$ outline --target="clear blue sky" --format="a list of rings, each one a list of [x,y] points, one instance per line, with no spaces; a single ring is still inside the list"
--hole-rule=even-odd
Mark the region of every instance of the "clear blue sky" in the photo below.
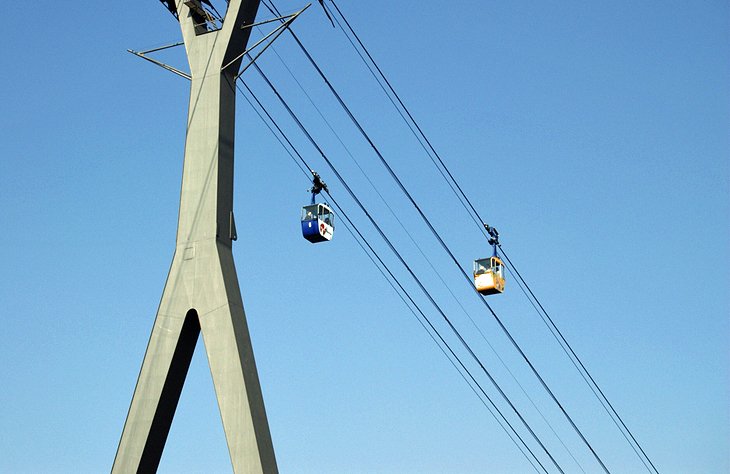
[[[506,249],[662,474],[730,472],[730,300],[730,5],[726,2],[447,2],[339,1],[340,5],[486,220],[499,229]],[[0,298],[3,309],[3,341],[0,345],[0,473],[95,473],[110,470],[174,248],[188,93],[188,83],[125,52],[179,41],[179,27],[158,1],[35,3],[6,18],[3,53],[0,180]],[[235,206],[239,236],[234,251],[278,462],[282,473],[525,473],[532,469],[341,225],[332,244],[311,245],[299,235],[299,208],[308,201],[308,183],[247,104],[238,97]],[[332,29],[316,2],[294,27],[466,269],[491,251],[338,30]],[[600,470],[489,317],[286,34],[275,47],[448,283],[450,288],[531,396],[586,473]],[[491,352],[272,52],[260,62],[346,177],[547,444],[569,472],[582,472]],[[614,473],[646,472],[576,374],[512,280],[505,294],[490,301]],[[159,472],[230,472],[230,464],[203,347],[199,342]],[[399,275],[406,276],[266,87],[249,71],[246,79]],[[303,3],[278,0],[282,11],[298,10]],[[184,58],[173,53],[163,58],[185,68]]]

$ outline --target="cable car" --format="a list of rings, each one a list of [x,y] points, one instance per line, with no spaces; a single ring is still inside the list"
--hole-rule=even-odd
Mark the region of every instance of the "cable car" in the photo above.
[[[488,242],[493,248],[493,254],[490,258],[479,259],[474,262],[473,273],[476,290],[483,295],[499,294],[503,292],[505,287],[504,268],[504,264],[497,255],[497,248],[499,245],[499,232],[493,227],[483,224],[489,236]]]
[[[500,258],[495,256],[474,261],[474,278],[475,286],[478,292],[484,295],[498,294],[503,292],[505,287],[504,270],[504,266]]]
[[[328,205],[323,203],[318,203],[302,207],[302,215],[301,219],[302,233],[304,238],[313,243],[328,241],[332,240],[334,229],[334,214]]]
[[[320,176],[314,170],[310,170],[313,176],[313,187],[307,191],[311,193],[311,204],[302,208],[301,224],[303,237],[313,243],[328,241],[332,240],[334,229],[334,214],[329,206],[325,203],[315,203],[315,197],[323,190],[328,192],[327,185],[322,181]]]

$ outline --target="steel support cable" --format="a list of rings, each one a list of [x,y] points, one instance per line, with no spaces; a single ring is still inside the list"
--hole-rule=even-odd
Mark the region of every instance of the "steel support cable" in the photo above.
[[[510,265],[504,265],[509,274],[517,284],[523,294],[552,334],[554,338],[558,339],[558,335],[556,331],[560,332],[557,327],[551,327],[546,319],[546,313],[544,314],[544,308],[538,307],[540,303],[534,296],[527,285],[502,248],[498,243],[499,250],[498,254],[502,256]],[[562,344],[560,340],[558,340],[559,345],[568,356],[568,358],[606,411],[620,431],[642,461],[643,460],[631,442],[613,417],[604,401],[581,369],[577,362],[573,359]],[[645,466],[648,467],[644,461]]]
[[[377,70],[379,74],[410,120],[409,127],[433,162],[433,156],[437,159],[443,169],[448,175],[450,179],[446,179],[441,170],[435,162],[434,163],[469,214],[475,221],[481,232],[488,238],[488,236],[483,226],[484,222],[467,196],[448,168],[435,148],[411,113],[372,56],[337,5],[334,0],[330,0],[338,14],[369,59],[372,64]],[[356,47],[354,48],[363,61],[375,79],[383,88],[382,84],[368,63],[362,56]],[[338,20],[338,24],[350,43],[354,45],[344,29],[341,26]],[[416,135],[410,123],[417,129],[420,136]],[[431,153],[424,146],[421,138],[425,141]],[[399,108],[395,106],[401,116],[405,119]],[[386,91],[386,94],[393,103],[393,101],[390,96]],[[457,188],[459,193],[454,190],[454,186]]]
[[[591,383],[584,372],[575,360],[568,354],[558,339],[559,344],[563,350],[567,354],[568,358],[586,383],[588,387],[602,406],[614,424],[642,463],[649,472],[658,472],[655,467],[653,471],[648,464],[646,460],[651,462],[644,452],[644,458],[637,449],[637,445],[641,449],[640,445],[632,443],[630,439],[614,417],[606,403],[610,403],[607,399],[604,401],[605,396],[602,392],[599,394],[600,387],[594,387],[595,381]],[[528,294],[529,289],[519,273],[502,249],[501,244],[499,247],[499,254],[510,264],[505,266],[510,276],[512,276],[523,294],[549,329],[554,338],[558,338],[554,331],[558,328],[553,329],[549,326],[541,310],[538,306],[539,302]],[[624,420],[620,420],[622,424]]]
[[[242,81],[247,91],[267,116],[270,122],[275,126],[279,133],[278,134],[241,89],[237,86],[238,90],[270,131],[302,172],[306,178],[311,179],[311,172],[307,171],[310,167],[296,148],[250,88]],[[346,214],[329,192],[325,191],[337,208],[339,214],[342,214],[354,231],[346,225],[345,227],[380,272],[413,314],[417,317],[414,311],[394,284],[388,277],[380,265],[387,269],[384,262],[378,257],[380,264],[379,266],[371,254],[378,256],[374,249],[372,248]],[[430,337],[434,340],[456,369],[461,372],[427,328],[419,319],[421,326],[428,332]],[[480,399],[484,403],[480,396],[475,390],[465,377],[465,381]],[[370,251],[358,240],[358,235],[368,246]],[[292,152],[292,149],[303,165],[299,162]],[[395,279],[395,277],[390,271],[391,278]],[[401,285],[401,289],[404,293],[406,291]],[[413,301],[411,298],[412,303],[417,306]],[[286,145],[283,140],[286,140]]]
[[[384,73],[377,64],[372,56],[337,5],[334,0],[330,0],[340,16],[347,26],[350,32],[355,38],[358,43],[367,56],[370,62],[366,61],[364,57],[360,51],[342,26],[337,17],[333,15],[337,24],[343,32],[348,41],[353,47],[358,55],[385,93],[395,107],[399,114],[406,122],[410,129],[415,135],[414,125],[420,134],[421,135],[416,137],[424,148],[425,150],[422,139],[426,141],[432,152],[438,159],[442,166],[447,172],[451,179],[446,179],[446,177],[442,171],[442,175],[455,193],[454,186],[450,183],[453,181],[461,194],[457,194],[457,198],[464,199],[468,202],[471,209],[466,209],[467,211],[474,220],[480,230],[488,237],[484,231],[483,223],[484,221],[473,206],[464,192],[448,169],[438,153],[432,145],[423,131],[388,80]],[[381,82],[381,78],[387,85],[393,95],[398,101],[401,107],[398,107],[393,99]],[[521,285],[520,287],[527,298],[538,313],[540,312],[536,305],[530,298]],[[380,77],[377,76],[373,70],[371,63],[377,70]],[[407,113],[409,120],[407,120],[402,111],[401,108]],[[429,157],[435,163],[431,154],[426,150]],[[578,367],[571,357],[571,362]],[[499,249],[502,250],[501,244]],[[437,165],[437,169],[441,170]],[[552,328],[548,328],[553,332]],[[591,389],[595,392],[592,386]],[[552,334],[557,338],[554,333]],[[513,264],[509,262],[511,266]]]
[[[362,235],[354,224],[350,220],[343,209],[334,200],[330,193],[325,191],[336,208],[336,209],[346,220],[345,227],[381,274],[395,291],[404,303],[443,353],[457,370],[477,396],[483,404],[485,403],[476,390],[466,378],[458,367],[423,323],[417,316],[414,310],[385,272],[381,266],[385,266],[384,262],[380,259],[380,265],[372,255],[377,255],[372,247],[368,244],[370,252],[360,240],[361,239],[367,243]],[[267,128],[277,140],[291,158],[295,165],[300,169],[307,179],[311,179],[311,172],[306,170],[311,169],[309,165],[286,135],[250,88],[245,83],[243,83],[250,96],[256,101],[258,105],[266,114],[269,120],[268,122],[238,85],[237,88],[242,95]],[[278,129],[278,134],[272,127],[269,121]],[[297,159],[294,155],[295,152],[302,164]],[[394,277],[391,272],[391,278],[396,278]],[[491,413],[491,408],[487,407]],[[283,143],[285,139],[287,144]]]
[[[293,159],[295,163],[306,177],[309,178],[311,173],[307,171],[307,169],[311,169],[307,163],[299,152],[296,148],[291,142],[283,131],[279,126],[274,119],[264,107],[263,105],[256,96],[246,83],[242,81],[242,82],[244,86],[248,92],[254,99],[257,103],[260,108],[262,109],[269,119],[272,122],[279,132],[284,138],[289,145],[289,146],[299,158],[300,161],[304,164],[304,168],[303,169],[299,162],[295,159],[291,152],[281,140],[268,123],[254,106],[253,104],[244,93],[242,92],[239,86],[239,90],[249,104],[255,111],[259,117],[264,122],[271,132],[277,139],[282,146],[287,152],[292,159]],[[514,375],[511,370],[507,366],[499,355],[489,342],[488,340],[487,343],[492,350],[500,361],[520,387],[527,397],[543,418],[556,436],[560,442],[566,449],[567,450],[569,455],[576,461],[576,463],[581,470],[581,471],[585,472],[573,455],[557,434],[548,421],[547,421],[542,413],[535,405],[535,404],[519,382]],[[370,245],[366,240],[366,242],[371,251],[377,256],[378,256],[378,260],[380,260],[382,265],[386,266],[385,265],[375,251]],[[429,334],[436,344],[438,345],[438,343],[433,337],[428,330],[424,324],[419,320],[419,322],[423,327]],[[473,390],[483,403],[485,403],[481,398],[474,388],[469,383],[469,381],[464,378],[464,379],[470,387]],[[358,243],[363,250],[367,253],[367,251],[358,240]],[[448,357],[448,356],[442,347],[439,344],[439,347],[444,354]],[[460,370],[458,368],[451,359],[449,359],[452,364],[458,370],[456,371]],[[368,257],[374,262],[372,263],[376,265],[377,268],[377,265],[370,255],[368,253]],[[387,280],[387,278],[381,269],[378,266],[378,270],[380,270],[383,275]],[[405,290],[399,282],[398,284],[405,293]],[[422,311],[421,311],[419,307],[419,313],[420,311],[424,318],[426,318]],[[333,201],[334,203],[334,198],[328,193],[327,193]],[[343,211],[339,205],[338,207],[344,215],[344,209]],[[357,230],[357,227],[353,224],[351,224],[354,229]],[[501,426],[502,422],[501,421],[497,419],[497,421]],[[459,303],[459,304],[465,312],[466,312],[460,302]],[[388,271],[391,275],[392,278],[395,278],[389,270]],[[509,432],[507,433],[512,439],[512,435]],[[361,234],[358,230],[358,234],[360,234],[361,238],[364,239]],[[491,414],[491,410],[487,405],[487,408],[490,412]],[[389,280],[388,282],[392,285],[394,284]],[[399,295],[403,300],[403,296],[399,294]],[[413,313],[413,309],[409,307],[409,308]],[[409,300],[414,301],[410,298],[410,294],[409,296]],[[393,289],[397,291],[397,290],[394,286]],[[494,403],[491,400],[490,398],[490,403]],[[501,416],[503,416],[501,412],[499,412]],[[348,230],[349,232],[353,232],[349,229]],[[492,416],[497,416],[492,413]],[[524,440],[523,442],[521,438],[520,439],[523,443],[524,445]],[[503,425],[502,428],[506,430]],[[509,426],[514,430],[511,425]],[[404,303],[408,304],[404,300]],[[418,317],[414,313],[414,316]],[[469,374],[471,378],[471,373],[469,373]],[[464,377],[463,373],[461,377]],[[515,432],[515,434],[520,435]],[[517,447],[521,450],[519,446]],[[542,467],[542,464],[539,465]],[[413,304],[415,305],[415,301]],[[485,392],[485,396],[487,396]],[[482,336],[484,337],[483,333]],[[474,323],[473,320],[472,323]],[[353,236],[354,238],[354,233]],[[468,312],[467,315],[468,317]]]
[[[449,326],[459,340],[490,380],[521,421],[561,473],[564,472],[518,410],[498,384],[461,335],[453,324],[433,298],[417,276],[394,246],[338,171],[310,134],[282,96],[256,63],[252,63],[254,67],[274,93],[301,130],[316,149],[361,210],[366,216],[395,255],[424,293],[429,300]]]
[[[576,366],[576,368],[603,406],[624,437],[629,443],[634,451],[647,469],[658,474],[658,470],[612,404],[571,346],[553,320],[524,279],[521,274],[505,252],[501,245],[498,245],[501,253],[511,268],[525,287],[534,301],[539,307],[538,314],[544,315],[547,321],[543,320],[548,327],[555,338],[559,338],[559,342],[564,351],[570,351],[568,355],[574,365],[577,363],[580,367]],[[627,437],[627,433],[633,441],[632,444]],[[643,458],[637,451],[637,447],[643,456]],[[596,394],[596,389],[601,395]],[[650,470],[647,461],[651,467]],[[586,376],[590,381],[586,380]],[[610,407],[610,411],[606,406]]]
[[[350,224],[357,232],[360,237],[370,250],[377,258],[383,266],[388,272],[408,298],[421,314],[423,318],[437,335],[442,342],[449,350],[452,355],[459,363],[463,369],[477,386],[504,421],[510,428],[525,447],[544,471],[548,472],[523,439],[494,403],[471,373],[465,366],[448,344],[438,332],[412,298],[383,261],[348,217],[343,210],[329,193],[327,193],[329,197],[337,207],[339,212],[343,215]],[[446,353],[420,319],[413,313],[413,309],[406,303],[406,304],[422,326],[428,332],[430,336],[454,366],[470,387],[477,395],[481,402],[485,405],[492,415],[509,436],[512,441],[516,444],[518,448],[536,470],[537,469],[533,462],[526,454],[520,445],[515,440],[511,433],[509,433],[501,421],[496,416],[492,410],[484,401],[481,397]],[[301,155],[261,103],[246,84],[244,82],[244,85],[249,92],[276,127],[293,150],[308,169],[311,169]],[[294,159],[291,153],[276,135],[270,127],[269,128],[292,158]],[[300,167],[305,176],[309,177],[309,173]],[[368,253],[368,256],[375,265],[375,262]],[[358,240],[358,243],[364,251],[365,249]],[[382,274],[382,269],[376,264],[376,265]],[[392,286],[393,284],[389,279],[388,281]],[[248,101],[248,99],[244,94],[244,98]],[[399,296],[403,299],[403,297],[399,292]],[[300,164],[294,160],[297,165]],[[253,105],[249,100],[249,104]],[[259,113],[259,117],[263,118]]]
[[[330,193],[326,191],[326,193],[337,209],[338,213],[342,215],[349,225],[359,236],[360,241],[350,228],[346,227],[369,258],[391,286],[441,351],[490,413],[537,472],[537,467],[524,450],[525,448],[545,472],[548,472],[534,453],[482,387],[429,320],[404,287],[369,243]],[[306,177],[310,177],[308,170],[312,169],[273,118],[246,83],[241,81],[248,91],[300,160],[304,165],[303,169],[290,150],[248,98],[238,86],[239,91],[244,97]],[[486,398],[502,419],[498,418],[491,407],[484,400],[461,370],[465,372]],[[421,315],[422,319],[427,322],[431,329],[426,326],[406,300],[404,294]],[[433,336],[432,331],[439,337],[441,343]],[[458,361],[462,369],[457,366],[452,357]],[[443,346],[447,347],[452,356],[450,357]],[[515,436],[519,439],[524,448],[515,440]],[[383,268],[387,271],[391,279],[384,273]],[[374,255],[380,263],[380,267],[373,257]],[[505,424],[511,429],[512,433],[506,428]],[[395,286],[395,282],[401,291]],[[363,244],[367,245],[368,251]]]
[[[510,438],[534,469],[539,472],[535,464],[525,451],[526,449],[545,473],[549,472],[509,421],[469,370],[421,309],[365,238],[339,204],[330,193],[326,191],[328,197],[338,211],[367,246],[393,280],[388,279],[385,272],[378,265],[362,244],[358,243],[411,312],[416,319],[465,381],[470,388]],[[477,386],[479,390],[488,401],[489,406],[472,384]],[[358,240],[352,230],[346,226],[357,242]],[[406,297],[416,309],[418,313],[407,303]],[[516,436],[519,440],[522,446],[515,440]],[[399,292],[398,288],[404,293],[405,297]],[[466,377],[463,372],[467,374],[471,382]],[[448,353],[444,350],[444,346],[448,349]],[[509,427],[512,433],[508,430],[505,424]],[[458,367],[453,359],[459,363]],[[437,340],[433,334],[437,334]],[[495,413],[499,413],[499,418]]]
[[[470,277],[466,274],[456,258],[415,201],[383,156],[375,144],[330,82],[291,28],[287,29],[298,45],[340,104],[343,109],[374,151],[391,176],[412,204],[438,241],[468,281],[469,285],[477,294]],[[605,472],[611,474],[598,454],[570,416],[519,345],[484,298],[480,298],[510,341],[526,362],[543,387],[559,408],[570,424]]]
[[[470,210],[469,206],[473,207],[470,202],[463,202],[466,197],[461,189],[457,189],[459,185],[455,180],[448,169],[445,165],[439,166],[431,152],[435,153],[435,150],[410,113],[394,90],[357,36],[352,28],[339,10],[338,12],[363,49],[377,69],[380,75],[401,105],[400,108],[369,63],[365,58],[341,24],[339,19],[335,15],[331,15],[337,25],[387,97],[427,155],[468,214],[481,230],[482,233],[488,238],[482,223],[479,218],[474,216]],[[410,117],[408,119],[403,111]],[[440,157],[436,155],[440,161]]]
[[[455,187],[450,184],[452,180],[460,194],[456,196],[464,205],[464,199],[470,208],[465,210],[473,217],[476,216],[477,220],[475,221],[481,232],[488,238],[483,225],[484,221],[450,171],[432,144],[406,106],[385,75],[337,5],[334,0],[330,0],[335,9],[346,25],[348,29],[369,59],[373,66],[377,69],[378,73],[409,118],[420,134],[419,141],[423,145],[420,138],[421,136],[437,159],[451,179],[446,181],[453,191]],[[547,317],[554,329],[560,334],[560,338],[563,342],[559,341],[561,347],[565,344],[592,383],[595,389],[591,385],[586,379],[586,382],[594,393],[598,390],[600,397],[596,394],[607,412],[622,433],[644,465],[650,470],[647,461],[656,473],[658,474],[658,471],[640,444],[603,392],[568,342],[562,335],[552,319],[544,309],[539,301],[511,262],[509,262],[519,277],[524,283],[530,293]],[[384,88],[379,78],[375,75],[373,70],[369,63],[364,59],[358,48],[354,48],[368,69],[382,88]],[[332,15],[350,43],[355,47],[350,37],[344,29],[335,15]],[[400,109],[396,106],[398,113],[405,119]],[[386,90],[386,94],[394,105],[393,100]],[[563,346],[563,349],[571,360],[573,360]],[[619,420],[621,426],[619,426],[613,416]],[[626,433],[630,436],[633,443],[627,438]],[[406,120],[412,132],[414,130]],[[641,451],[641,455],[637,452],[637,448]],[[500,250],[505,253],[500,245]],[[610,412],[606,405],[606,404],[610,407]],[[581,374],[585,381],[585,376]],[[429,157],[433,160],[429,153]]]
[[[491,350],[518,386],[522,392],[575,463],[581,471],[585,472],[582,466],[546,417],[505,362],[467,311],[459,298],[457,298],[439,271],[433,264],[404,224],[355,158],[347,146],[322,112],[319,107],[306,90],[280,55],[272,48],[274,53],[307,99],[339,142],[388,210],[395,219],[444,286]]]

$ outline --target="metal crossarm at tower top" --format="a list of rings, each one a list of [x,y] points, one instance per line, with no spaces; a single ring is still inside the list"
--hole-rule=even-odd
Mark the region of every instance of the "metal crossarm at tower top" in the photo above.
[[[206,25],[196,21],[195,1],[176,0],[175,4],[190,67],[191,85],[180,207],[175,252],[112,469],[112,473],[153,472],[157,470],[198,337],[202,333],[234,472],[239,473],[277,473],[277,467],[231,249],[235,234],[233,214],[233,180],[236,77],[252,29],[240,27],[254,22],[260,0],[230,0],[221,29],[209,31]]]

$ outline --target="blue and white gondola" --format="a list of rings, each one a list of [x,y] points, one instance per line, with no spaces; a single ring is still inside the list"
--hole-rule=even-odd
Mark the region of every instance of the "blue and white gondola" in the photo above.
[[[302,211],[301,224],[303,237],[313,243],[328,241],[332,239],[334,231],[334,214],[329,206],[323,203],[317,203],[302,207]]]

